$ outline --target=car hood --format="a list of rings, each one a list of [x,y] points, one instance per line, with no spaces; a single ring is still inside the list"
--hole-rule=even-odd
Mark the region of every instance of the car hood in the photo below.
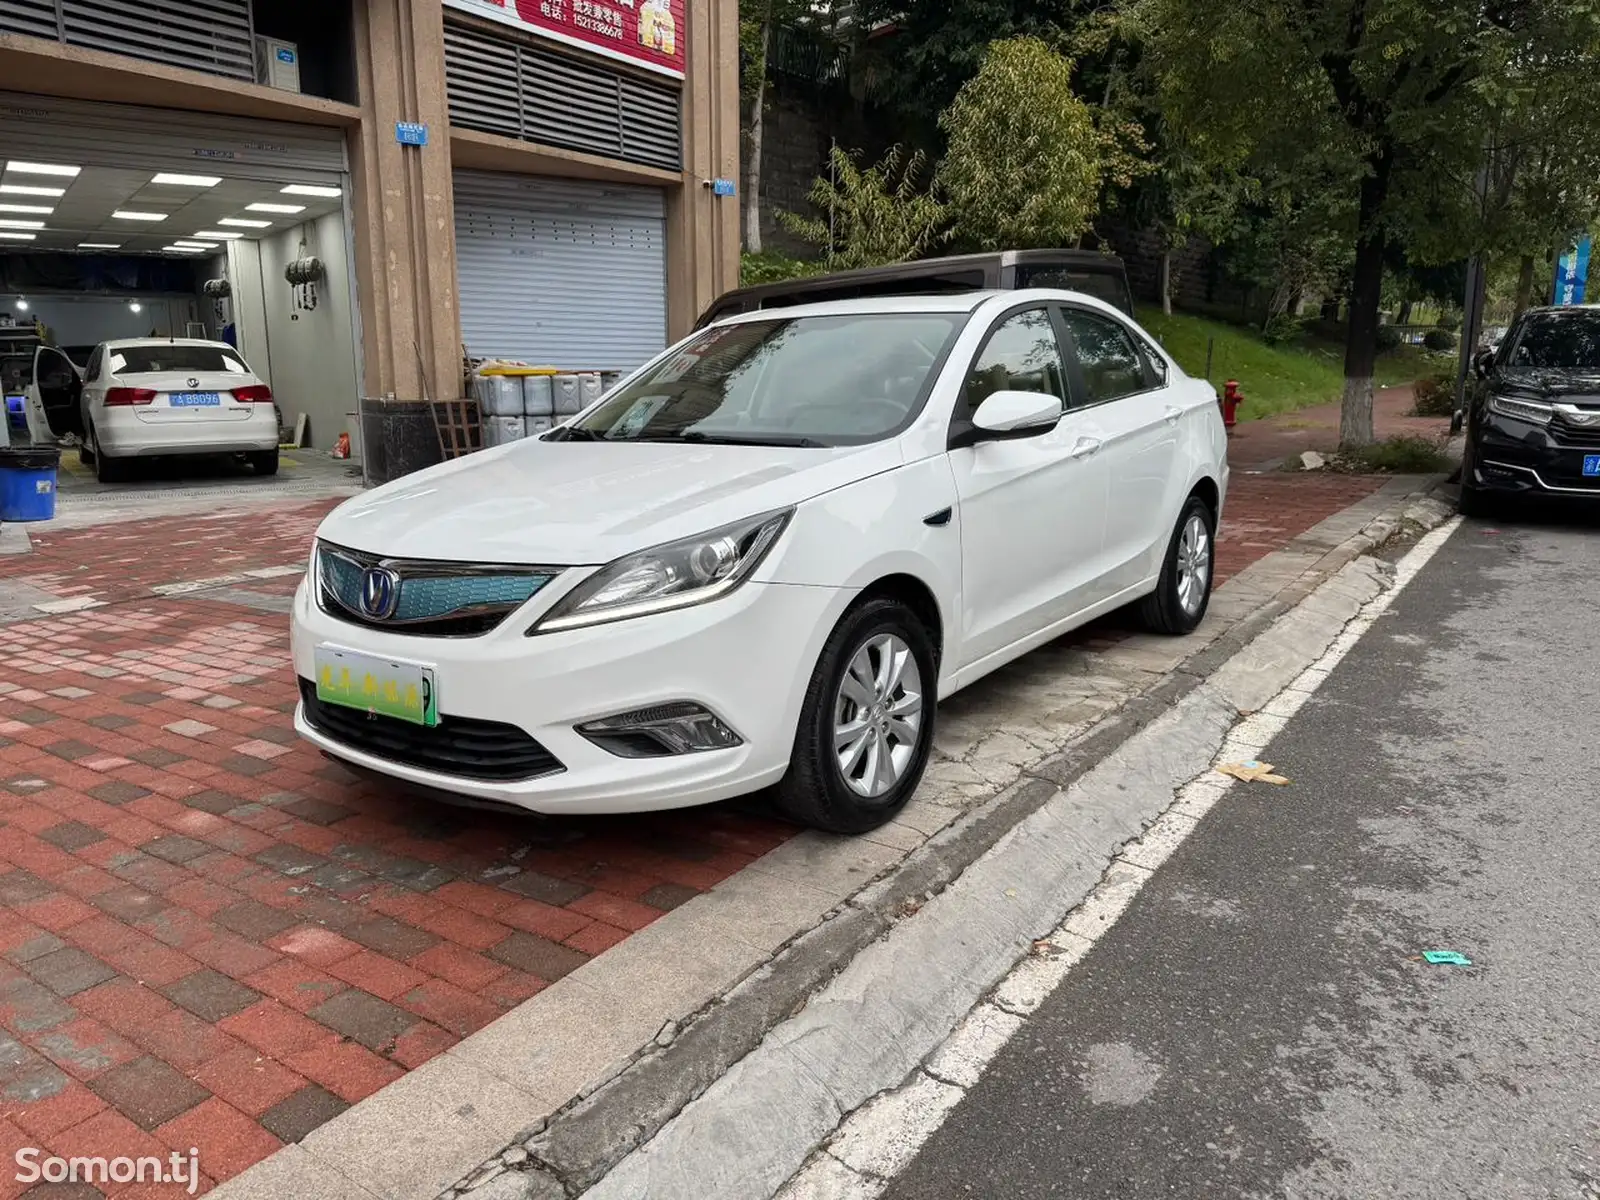
[[[1497,383],[1505,390],[1514,393],[1536,395],[1542,398],[1600,399],[1600,370],[1533,368],[1508,368],[1499,372]]]
[[[472,454],[401,478],[342,504],[323,521],[317,536],[350,548],[393,557],[479,562],[595,565],[767,511],[784,508],[901,465],[902,457],[896,441],[837,448],[722,446],[626,442],[604,443],[528,440]]]

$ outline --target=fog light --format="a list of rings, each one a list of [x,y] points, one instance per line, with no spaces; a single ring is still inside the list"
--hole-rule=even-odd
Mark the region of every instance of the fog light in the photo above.
[[[576,726],[578,732],[607,751],[622,757],[637,758],[656,757],[730,748],[742,744],[742,739],[715,715],[699,705],[689,702],[677,702],[640,709]]]

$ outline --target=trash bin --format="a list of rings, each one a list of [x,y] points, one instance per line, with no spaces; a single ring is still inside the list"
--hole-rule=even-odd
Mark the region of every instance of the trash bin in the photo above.
[[[47,521],[55,516],[57,476],[61,451],[54,448],[32,447],[22,448],[13,447],[0,450],[0,521],[21,522]]]

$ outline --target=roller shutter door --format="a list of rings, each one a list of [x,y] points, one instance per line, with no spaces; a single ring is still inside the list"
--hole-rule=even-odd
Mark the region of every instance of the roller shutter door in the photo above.
[[[663,191],[654,188],[457,170],[454,180],[458,290],[464,342],[473,357],[504,357],[573,370],[623,371],[635,367],[664,348],[666,328],[665,212]]]

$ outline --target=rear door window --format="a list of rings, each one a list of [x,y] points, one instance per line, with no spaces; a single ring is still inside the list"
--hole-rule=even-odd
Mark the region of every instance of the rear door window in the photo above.
[[[1076,354],[1089,395],[1089,402],[1097,404],[1122,398],[1148,389],[1145,362],[1129,332],[1118,322],[1103,315],[1076,308],[1063,307],[1062,316],[1073,341]]]
[[[175,344],[174,345],[125,346],[110,351],[109,370],[120,375],[187,371],[194,372],[216,372],[247,374],[247,369],[236,353],[224,347],[199,346]]]

